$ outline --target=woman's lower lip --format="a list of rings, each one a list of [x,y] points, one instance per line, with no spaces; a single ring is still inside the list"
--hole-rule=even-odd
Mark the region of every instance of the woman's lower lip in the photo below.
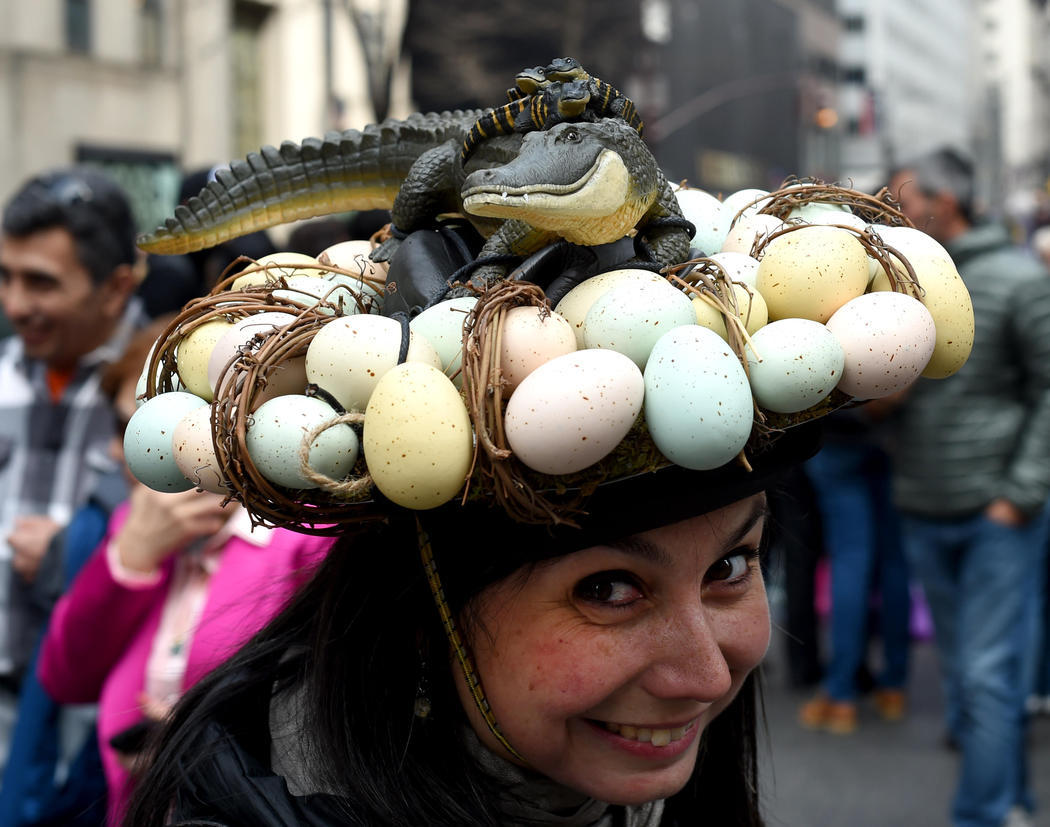
[[[601,722],[586,720],[591,729],[606,740],[609,744],[637,757],[656,760],[673,758],[679,756],[689,748],[696,738],[701,728],[699,718],[692,723],[681,737],[663,746],[657,746],[648,741],[644,741],[625,737],[606,728]]]

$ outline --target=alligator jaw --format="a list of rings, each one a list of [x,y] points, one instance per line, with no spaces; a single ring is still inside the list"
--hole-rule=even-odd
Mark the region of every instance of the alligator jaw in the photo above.
[[[630,175],[620,155],[604,148],[589,169],[577,181],[567,184],[539,183],[522,186],[491,184],[474,186],[463,192],[465,210],[472,215],[490,217],[520,219],[542,229],[551,218],[567,218],[590,219],[614,215],[630,198]]]

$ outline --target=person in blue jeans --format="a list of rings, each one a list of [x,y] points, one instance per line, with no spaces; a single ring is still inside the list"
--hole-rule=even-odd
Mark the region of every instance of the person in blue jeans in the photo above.
[[[917,160],[895,174],[889,186],[906,216],[945,247],[971,295],[975,324],[974,345],[968,362],[945,380],[919,379],[895,413],[894,496],[902,515],[906,557],[923,586],[931,612],[946,693],[949,733],[960,749],[960,774],[951,811],[954,827],[997,827],[1027,823],[1033,804],[1026,785],[1026,679],[1032,674],[1034,620],[1050,528],[1047,504],[1050,493],[1050,277],[1035,257],[1012,242],[1004,226],[977,220],[973,210],[973,165],[960,153],[944,149]]]
[[[857,728],[857,672],[865,663],[869,637],[868,622],[873,595],[878,597],[879,630],[882,643],[882,671],[877,677],[874,698],[877,710],[886,720],[898,720],[904,715],[910,641],[910,582],[902,547],[898,516],[890,496],[890,459],[874,436],[867,412],[862,408],[837,413],[827,418],[827,440],[821,451],[806,463],[805,470],[815,490],[823,527],[824,545],[831,563],[830,655],[822,692],[799,710],[802,725],[838,734],[849,734]]]

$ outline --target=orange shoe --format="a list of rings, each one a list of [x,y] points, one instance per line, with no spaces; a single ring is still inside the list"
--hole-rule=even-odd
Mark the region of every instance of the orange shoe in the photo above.
[[[904,691],[899,689],[879,689],[874,692],[873,697],[874,704],[878,713],[883,720],[893,722],[902,720],[905,716],[907,704]]]
[[[844,735],[853,733],[857,728],[857,708],[855,704],[850,702],[836,702],[823,695],[819,695],[802,706],[799,711],[798,718],[801,725],[809,729],[819,729],[835,734]]]

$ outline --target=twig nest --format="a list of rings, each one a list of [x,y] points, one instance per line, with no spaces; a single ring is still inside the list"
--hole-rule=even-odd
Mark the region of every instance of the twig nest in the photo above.
[[[863,295],[848,302],[833,315],[826,325],[842,346],[845,358],[842,376],[837,387],[856,399],[877,399],[896,393],[915,381],[926,367],[933,353],[936,340],[936,328],[932,315],[917,299],[901,293],[881,292]]]
[[[864,293],[869,279],[868,258],[865,248],[851,231],[833,227],[813,225],[797,227],[772,237],[761,251],[757,285],[768,307],[769,317],[774,320],[798,318],[825,323],[836,310],[850,300]]]
[[[695,470],[713,469],[727,463],[743,449],[752,430],[753,400],[747,377],[738,358],[721,337],[705,327],[689,325],[665,333],[654,346],[644,373],[646,423],[653,440],[661,453],[675,464]]]
[[[181,419],[193,409],[207,406],[205,400],[191,393],[175,391],[154,396],[138,408],[128,423],[124,437],[124,454],[126,463],[134,477],[153,490],[164,492],[177,492],[189,490],[195,485],[185,478],[176,462],[173,440],[175,430]]]
[[[391,501],[406,508],[424,510],[437,507],[449,501],[464,487],[470,470],[474,447],[470,416],[455,386],[437,367],[419,362],[406,362],[388,371],[377,384],[367,406],[363,439],[364,455],[375,485]]]
[[[207,373],[209,386],[215,396],[221,396],[220,380],[234,358],[256,352],[268,336],[291,325],[297,319],[292,313],[274,311],[260,313],[245,317],[232,324],[215,343],[209,355]],[[302,358],[283,363],[271,377],[266,390],[265,398],[255,400],[258,405],[270,398],[289,393],[302,393],[307,383],[304,364]]]
[[[259,407],[252,416],[247,428],[246,445],[249,454],[259,472],[272,483],[291,489],[308,489],[318,487],[317,483],[303,474],[300,465],[300,449],[304,440],[312,430],[336,417],[337,413],[325,402],[317,398],[298,395],[289,395],[271,399]],[[340,425],[321,432],[308,447],[309,467],[333,480],[340,480],[349,474],[357,459],[359,447],[357,436],[349,425]]]
[[[563,475],[583,470],[610,454],[628,433],[642,408],[644,392],[643,375],[633,360],[616,351],[592,349],[567,354],[548,361],[530,374],[517,389],[507,405],[505,421],[506,437],[516,457],[529,468],[546,474]]]
[[[588,313],[596,301],[613,287],[629,284],[654,284],[665,281],[661,275],[647,270],[624,268],[595,276],[584,281],[565,294],[554,309],[572,325],[579,350],[587,347],[584,335],[584,323]]]
[[[845,356],[842,346],[825,325],[808,319],[792,318],[772,322],[755,333],[747,349],[748,373],[754,397],[761,407],[779,413],[796,413],[808,409],[830,395],[842,377]]]
[[[311,342],[306,354],[306,375],[309,381],[325,389],[348,411],[365,411],[371,395],[384,375],[397,364],[403,335],[402,326],[395,320],[381,316],[357,315],[335,319],[319,330]],[[407,359],[411,362],[422,362],[440,370],[443,363],[434,348],[423,336],[411,331]]]

